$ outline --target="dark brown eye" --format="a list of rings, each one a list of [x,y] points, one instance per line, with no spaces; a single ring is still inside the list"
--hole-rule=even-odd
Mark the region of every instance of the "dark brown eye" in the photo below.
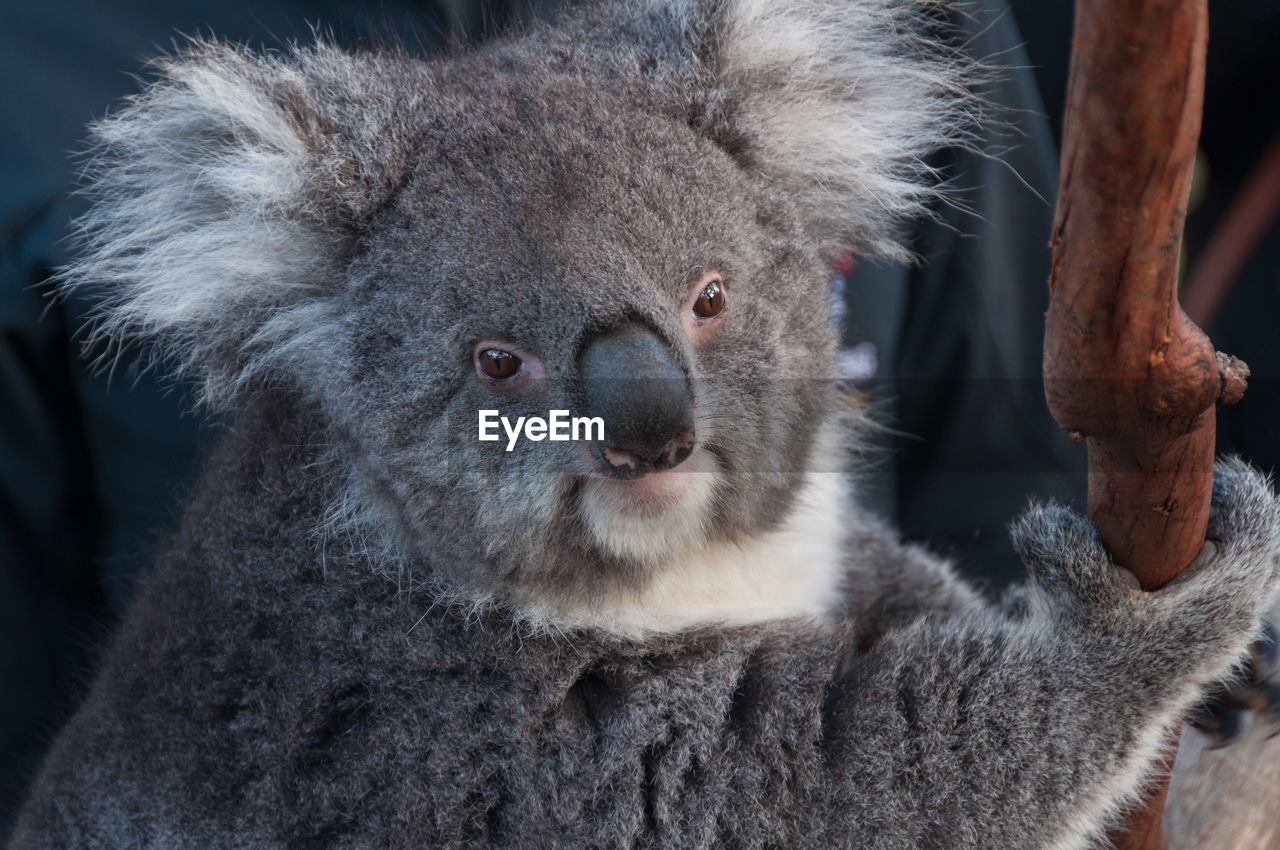
[[[700,317],[706,319],[714,317],[724,309],[726,299],[724,291],[719,280],[712,277],[706,284],[693,303],[693,311]]]
[[[519,372],[522,362],[520,358],[513,353],[496,348],[487,348],[477,352],[476,357],[479,368],[487,376],[495,380],[506,380],[512,378]]]

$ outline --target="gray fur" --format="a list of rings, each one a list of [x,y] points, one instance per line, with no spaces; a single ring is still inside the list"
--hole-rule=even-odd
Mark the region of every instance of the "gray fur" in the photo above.
[[[836,422],[826,262],[840,248],[898,254],[892,228],[929,196],[921,157],[956,134],[965,106],[957,58],[918,33],[924,2],[649,2],[593,5],[551,27],[432,63],[395,53],[351,55],[323,45],[265,58],[207,43],[163,64],[159,81],[101,126],[85,257],[68,273],[71,285],[105,287],[104,334],[153,336],[203,382],[207,400],[238,411],[236,430],[213,456],[181,529],[111,648],[86,704],[57,741],[20,821],[13,847],[463,846],[479,843],[641,846],[1083,847],[1141,784],[1166,725],[1244,653],[1276,582],[1280,513],[1266,481],[1237,463],[1220,466],[1212,561],[1157,595],[1131,591],[1085,522],[1059,507],[1032,508],[1013,531],[1034,576],[1010,611],[987,604],[939,561],[853,508],[842,516],[841,591],[805,616],[636,632],[577,626],[568,611],[607,611],[602,599],[639,599],[681,550],[634,557],[593,537],[582,507],[590,476],[574,444],[543,443],[515,453],[475,440],[476,409],[498,405],[511,416],[572,407],[576,354],[587,334],[639,321],[670,345],[689,381],[714,492],[690,549],[743,552],[791,526],[801,483],[834,472],[827,440]],[[545,364],[548,384],[533,395],[496,397],[469,362],[475,342],[513,339]],[[690,280],[709,267],[722,271],[732,310],[712,340],[693,343],[680,323]]]

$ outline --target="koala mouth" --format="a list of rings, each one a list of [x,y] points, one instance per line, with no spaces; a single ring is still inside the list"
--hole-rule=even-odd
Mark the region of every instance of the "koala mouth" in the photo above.
[[[595,492],[599,493],[612,509],[624,514],[643,515],[656,515],[680,504],[698,483],[698,478],[709,473],[694,471],[692,463],[688,468],[651,470],[628,478],[603,478],[593,480],[592,486]]]
[[[620,478],[596,473],[586,475],[578,495],[580,515],[594,541],[612,554],[650,565],[667,561],[685,551],[705,545],[713,514],[716,495],[723,481],[723,472],[719,461],[712,452],[697,446],[677,468],[653,470],[631,478]]]

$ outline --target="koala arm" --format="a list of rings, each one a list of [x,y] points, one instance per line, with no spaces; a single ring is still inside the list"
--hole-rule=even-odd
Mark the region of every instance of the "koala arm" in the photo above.
[[[959,577],[950,563],[927,550],[923,545],[900,543],[899,533],[881,520],[871,519],[859,525],[850,535],[847,544],[849,562],[843,603],[845,616],[858,626],[860,642],[866,644],[887,630],[910,623],[922,615],[962,617],[967,614],[994,613],[994,605],[972,586]]]
[[[1222,468],[1211,534],[1217,553],[1179,582],[1155,594],[1139,594],[1118,578],[1089,525],[1061,508],[1036,508],[1018,525],[1016,539],[1034,574],[1024,614],[1012,617],[974,596],[918,550],[884,548],[885,571],[918,590],[880,598],[898,602],[890,624],[858,634],[796,622],[685,633],[647,641],[520,634],[499,610],[469,612],[382,603],[384,584],[331,566],[327,580],[317,563],[293,573],[269,558],[287,528],[237,532],[224,511],[209,516],[236,555],[211,569],[203,543],[160,572],[123,634],[86,707],[63,734],[21,819],[11,847],[150,846],[278,846],[324,834],[347,846],[794,846],[1042,848],[1082,846],[1138,785],[1168,723],[1245,652],[1275,581],[1280,511],[1260,475],[1228,464]],[[272,489],[305,501],[313,491],[262,474],[254,462],[238,486]],[[306,510],[283,510],[272,515],[304,535]],[[359,628],[341,626],[350,611],[359,611]],[[220,477],[213,495],[238,489]]]
[[[1155,594],[1138,591],[1111,563],[1089,523],[1059,506],[1033,507],[1014,527],[1014,542],[1032,572],[1021,618],[945,600],[942,608],[883,631],[849,660],[836,683],[830,747],[847,776],[841,787],[857,790],[844,800],[857,836],[880,846],[1072,847],[1085,845],[1138,789],[1161,743],[1163,730],[1182,715],[1206,683],[1227,673],[1248,648],[1275,587],[1280,515],[1266,481],[1237,461],[1218,466],[1208,550],[1184,576]]]

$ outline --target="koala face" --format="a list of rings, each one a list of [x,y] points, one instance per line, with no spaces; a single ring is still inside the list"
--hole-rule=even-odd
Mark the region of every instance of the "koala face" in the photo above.
[[[834,334],[828,320],[829,260],[845,250],[903,258],[894,225],[933,196],[923,154],[958,138],[968,104],[955,59],[919,29],[921,11],[911,3],[799,4],[649,0],[590,4],[556,23],[466,54],[428,61],[402,52],[348,53],[323,44],[266,56],[204,42],[159,65],[159,80],[96,129],[100,148],[87,177],[98,202],[82,223],[85,251],[65,275],[68,285],[102,290],[103,336],[151,338],[199,380],[206,403],[235,410],[262,392],[290,395],[321,412],[316,439],[331,447],[331,478],[343,481],[322,534],[343,533],[374,544],[371,560],[430,577],[471,599],[500,598],[522,605],[647,589],[659,572],[705,573],[687,554],[756,543],[794,516],[797,500],[830,514],[829,497],[798,499],[797,488],[831,452],[815,443],[828,430]],[[603,421],[605,434],[585,441],[481,441],[478,416],[487,409],[511,421],[563,411]],[[743,585],[764,586],[741,570],[725,571]]]
[[[834,339],[827,308],[829,276],[817,252],[805,243],[794,213],[751,180],[726,151],[676,117],[643,85],[613,91],[537,65],[517,71],[518,87],[489,68],[469,70],[469,83],[491,93],[485,109],[444,114],[406,183],[372,221],[344,284],[343,375],[324,392],[332,415],[345,423],[385,497],[380,509],[394,512],[429,560],[433,543],[447,537],[467,554],[459,580],[487,587],[534,583],[545,593],[642,578],[646,568],[684,549],[772,527],[786,511],[830,401],[825,397]],[[652,403],[614,411],[594,410],[590,380],[615,385],[620,396],[646,400],[656,385],[690,417],[656,436],[658,450],[685,427],[691,453],[670,468],[621,479],[605,455]],[[605,414],[605,442],[482,442],[477,439],[477,412],[493,408],[512,421],[557,410]],[[521,361],[514,377],[494,380],[477,360],[495,348]],[[621,333],[648,341],[594,365],[588,355]],[[714,312],[698,305],[709,284],[718,287]],[[467,504],[470,522],[459,522],[458,504]],[[646,379],[665,362],[668,373]]]

